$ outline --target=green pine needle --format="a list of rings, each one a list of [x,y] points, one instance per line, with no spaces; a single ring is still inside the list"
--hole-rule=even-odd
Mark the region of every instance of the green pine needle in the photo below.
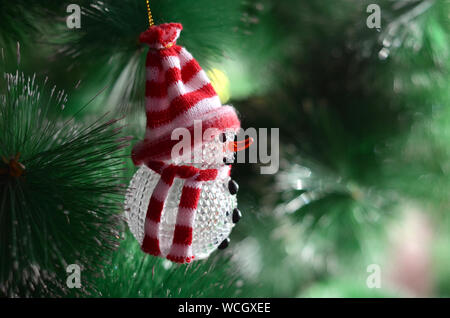
[[[122,199],[121,178],[124,158],[121,150],[125,145],[127,138],[120,138],[121,128],[117,126],[115,120],[95,122],[85,127],[71,120],[63,122],[49,115],[52,109],[62,108],[67,99],[64,93],[48,88],[45,80],[43,83],[18,73],[6,75],[0,98],[0,155],[2,159],[0,170],[0,296],[34,296],[63,295],[68,293],[66,282],[66,267],[70,264],[79,264],[84,273],[98,270],[98,265],[117,247],[121,222],[119,203]],[[90,286],[83,286],[80,292],[88,291]]]
[[[43,28],[44,24],[48,24],[50,20],[55,23],[65,10],[66,5],[60,3],[58,4],[51,0],[37,0],[33,1],[17,0],[13,3],[5,1],[0,1],[0,48],[3,54],[8,55],[14,51],[18,42],[23,45],[35,47],[37,43],[42,42]]]
[[[142,252],[138,243],[128,230],[125,239],[109,264],[105,265],[99,276],[90,278],[97,289],[93,297],[133,298],[142,297],[161,298],[168,297],[172,298],[185,297],[189,298],[204,297],[236,297],[238,291],[237,276],[230,262],[217,254],[213,255],[206,261],[197,261],[187,265],[178,265],[164,259],[147,255]]]
[[[127,114],[132,110],[141,110],[145,84],[145,66],[146,46],[139,43],[139,35],[149,27],[146,4],[145,0],[133,0],[115,1],[108,0],[100,2],[81,1],[82,13],[81,28],[77,30],[71,30],[62,25],[49,38],[61,48],[59,52],[68,57],[66,64],[70,69],[91,70],[89,74],[86,70],[83,74],[108,85],[110,93],[117,97],[113,102]],[[242,0],[198,0],[194,1],[186,0],[154,0],[149,2],[156,23],[177,22],[182,23],[184,28],[178,43],[187,47],[203,66],[223,55],[240,35]]]

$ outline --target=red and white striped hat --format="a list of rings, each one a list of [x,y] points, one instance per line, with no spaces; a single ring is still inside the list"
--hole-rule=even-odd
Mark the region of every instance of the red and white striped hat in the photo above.
[[[221,102],[209,79],[198,63],[186,49],[175,44],[182,29],[182,24],[170,23],[151,27],[140,35],[140,41],[149,45],[150,49],[147,56],[146,65],[146,110],[147,122],[145,139],[134,146],[132,157],[135,164],[140,165],[149,161],[164,160],[170,159],[173,146],[180,141],[170,139],[174,129],[183,127],[191,130],[191,146],[196,147],[193,136],[194,120],[202,120],[202,133],[209,128],[215,128],[219,132],[229,129],[238,130],[241,125],[233,106],[222,106]]]

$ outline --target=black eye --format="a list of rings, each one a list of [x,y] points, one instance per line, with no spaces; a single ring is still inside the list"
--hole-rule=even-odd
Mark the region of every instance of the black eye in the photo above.
[[[227,138],[225,133],[223,133],[219,136],[221,137],[219,138],[222,143],[226,142],[227,140]]]

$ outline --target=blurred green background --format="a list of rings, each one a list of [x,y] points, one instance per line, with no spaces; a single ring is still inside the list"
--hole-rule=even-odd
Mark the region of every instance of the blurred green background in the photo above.
[[[148,26],[145,0],[61,1],[0,1],[0,70],[4,73],[24,73],[24,78],[34,78],[41,98],[25,98],[27,82],[12,83],[3,78],[0,88],[0,154],[7,159],[21,152],[27,174],[17,180],[0,173],[0,295],[11,297],[424,297],[450,297],[450,217],[448,212],[450,183],[450,0],[280,0],[150,0],[155,22],[179,22],[185,25],[180,40],[209,74],[223,102],[237,107],[244,128],[280,128],[280,171],[273,175],[261,175],[260,164],[237,164],[232,177],[240,184],[239,207],[245,216],[232,232],[230,247],[224,252],[216,252],[207,260],[183,267],[143,254],[124,223],[122,216],[123,190],[136,170],[129,158],[131,145],[142,138],[145,124],[144,95],[146,49],[137,39]],[[83,289],[67,289],[65,265],[81,261]],[[87,158],[84,170],[73,164],[57,165],[62,156],[69,159],[76,144]],[[81,6],[81,29],[66,26],[67,6],[72,3]],[[51,138],[57,132],[47,129],[49,121],[55,125],[79,127],[73,133],[65,131],[55,145]],[[92,123],[107,122],[111,118],[118,118],[121,128],[90,129]],[[58,214],[62,203],[74,221],[66,223]],[[66,98],[51,102],[53,84]],[[25,133],[30,126],[34,136],[41,134],[49,141],[41,143]],[[31,184],[53,185],[51,191],[37,191]],[[131,135],[135,139],[128,145],[113,146],[116,139],[129,141]],[[375,288],[370,284],[379,273],[380,285]],[[379,13],[379,27],[370,28]],[[45,116],[32,113],[45,108]],[[378,5],[374,11],[368,9],[370,4]],[[37,242],[33,250],[27,242]],[[98,140],[106,141],[99,150]],[[40,171],[43,166],[54,173]]]

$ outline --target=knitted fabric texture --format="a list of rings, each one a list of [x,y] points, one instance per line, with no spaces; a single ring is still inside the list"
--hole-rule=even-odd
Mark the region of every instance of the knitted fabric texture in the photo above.
[[[147,160],[171,160],[172,147],[179,141],[170,138],[174,129],[182,127],[188,129],[193,137],[194,119],[202,122],[202,134],[209,128],[216,128],[219,132],[228,129],[236,130],[240,128],[240,123],[233,106],[222,106],[219,98],[206,74],[193,57],[185,48],[175,45],[182,29],[181,24],[170,23],[152,27],[139,36],[141,41],[149,45],[150,49],[147,56],[146,65],[146,111],[147,121],[145,138],[133,148],[132,158],[135,164],[140,165]],[[198,147],[198,141],[191,138],[192,149]]]
[[[147,121],[145,138],[133,148],[132,155],[133,162],[138,166],[144,164],[162,176],[153,191],[149,202],[145,224],[145,234],[142,246],[142,251],[155,256],[161,256],[178,263],[189,263],[194,257],[192,251],[192,241],[194,217],[204,182],[211,181],[221,176],[230,174],[230,166],[225,166],[215,169],[199,169],[192,166],[178,166],[170,163],[173,146],[180,141],[171,139],[172,132],[177,128],[187,128],[194,137],[194,121],[199,120],[202,124],[202,136],[206,129],[215,128],[217,134],[226,130],[238,130],[241,125],[233,107],[222,105],[206,74],[188,51],[175,44],[182,29],[181,24],[170,23],[152,27],[140,35],[140,41],[150,46],[146,62],[146,111]],[[160,250],[159,227],[165,201],[176,176],[185,180],[180,200],[172,244],[168,255],[162,255]],[[195,139],[191,138],[191,149],[201,146]]]

